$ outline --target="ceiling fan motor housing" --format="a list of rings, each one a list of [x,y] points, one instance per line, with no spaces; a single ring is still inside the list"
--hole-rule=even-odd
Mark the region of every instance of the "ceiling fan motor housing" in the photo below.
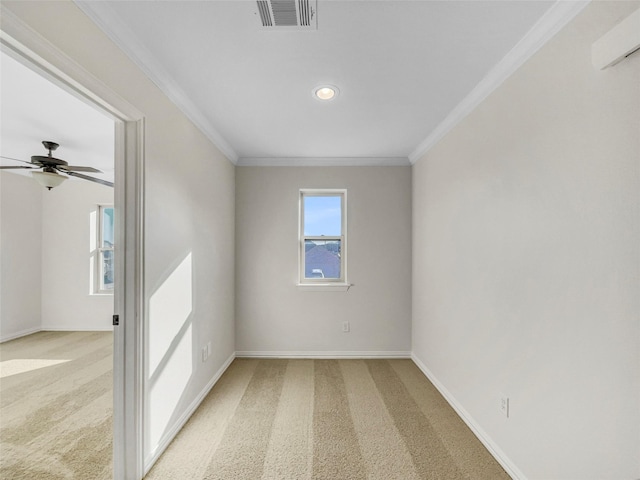
[[[47,166],[48,165],[64,166],[68,165],[68,162],[51,156],[31,156],[31,163]]]
[[[49,141],[42,141],[42,143],[46,149],[50,150],[51,151],[55,151],[59,146],[59,144],[55,142]]]

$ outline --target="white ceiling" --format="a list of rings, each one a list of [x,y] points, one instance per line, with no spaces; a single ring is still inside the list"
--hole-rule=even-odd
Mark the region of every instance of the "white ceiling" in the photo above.
[[[255,1],[115,1],[76,3],[135,60],[232,161],[245,164],[319,158],[336,160],[378,159],[407,163],[418,156],[453,117],[471,108],[470,97],[475,98],[476,104],[557,30],[558,18],[552,19],[549,12],[565,8],[558,17],[567,17],[567,5],[577,2],[529,1],[318,1],[316,31],[267,31],[261,27]],[[337,98],[325,104],[312,97],[312,89],[321,84],[335,84],[341,92]]]
[[[47,155],[47,151],[42,144],[42,140],[53,141],[61,145],[52,155],[76,166],[89,166],[102,170],[103,174],[90,173],[86,175],[113,182],[114,172],[114,121],[102,113],[51,82],[3,52],[0,56],[0,155],[6,157],[27,161],[34,155]],[[23,165],[3,158],[0,161],[3,166]],[[30,170],[4,170],[6,171],[27,175]],[[75,181],[83,181],[76,178],[71,178]]]

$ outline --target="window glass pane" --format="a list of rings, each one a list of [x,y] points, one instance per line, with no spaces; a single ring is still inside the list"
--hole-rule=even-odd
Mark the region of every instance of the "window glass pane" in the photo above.
[[[106,207],[102,209],[102,248],[110,248],[114,246],[114,207]]]
[[[304,236],[340,236],[342,223],[341,216],[341,196],[305,196],[303,205],[304,211]]]
[[[305,278],[341,278],[341,240],[324,241],[318,240],[305,240]]]
[[[113,290],[114,286],[114,252],[111,250],[100,251],[100,290]]]

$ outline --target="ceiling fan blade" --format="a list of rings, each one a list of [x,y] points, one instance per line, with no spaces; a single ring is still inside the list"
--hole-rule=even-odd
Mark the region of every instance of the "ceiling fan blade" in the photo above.
[[[65,171],[64,173],[68,174],[68,175],[80,178],[97,183],[107,186],[112,187],[115,185],[113,183],[108,181],[92,177],[81,174],[71,171]]]
[[[99,170],[92,167],[76,166],[59,166],[58,168],[59,170],[63,170],[67,172],[72,171],[81,172],[102,173],[104,173],[103,172]]]
[[[0,158],[1,158],[9,160],[16,161],[29,164],[31,165],[35,165],[32,162],[26,161],[20,159],[12,158],[13,157],[0,156]]]
[[[0,169],[32,169],[35,167],[23,166],[0,166]]]

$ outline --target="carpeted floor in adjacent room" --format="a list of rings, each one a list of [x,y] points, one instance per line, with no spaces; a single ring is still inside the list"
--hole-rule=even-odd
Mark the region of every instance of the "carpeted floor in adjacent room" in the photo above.
[[[360,479],[401,480],[424,479],[506,479],[510,478],[455,413],[433,386],[410,360],[318,360],[236,359],[157,463],[145,478],[149,480],[204,479],[211,480],[304,479],[351,480]]]
[[[113,336],[111,332],[40,332],[0,344],[0,477],[4,480],[47,480],[60,479],[99,480],[112,478],[112,364]]]

